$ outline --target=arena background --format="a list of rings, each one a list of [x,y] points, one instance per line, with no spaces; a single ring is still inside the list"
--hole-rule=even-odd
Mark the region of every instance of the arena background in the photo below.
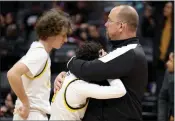
[[[164,75],[164,70],[167,68],[155,64],[157,61],[156,57],[158,56],[154,53],[159,47],[157,36],[161,36],[159,30],[164,29],[159,27],[163,21],[163,9],[166,2],[160,1],[128,1],[123,1],[119,2],[111,1],[102,1],[104,2],[96,1],[91,1],[87,2],[83,1],[63,1],[59,2],[55,1],[32,1],[0,1],[0,63],[0,104],[1,110],[7,101],[13,101],[10,99],[5,98],[11,91],[9,84],[7,80],[6,73],[12,66],[16,62],[26,53],[32,41],[37,40],[36,34],[34,30],[35,23],[39,16],[45,11],[51,8],[58,8],[70,14],[73,24],[74,32],[68,37],[68,41],[60,50],[53,50],[50,55],[51,55],[52,64],[51,68],[52,76],[52,87],[51,98],[53,94],[53,83],[56,76],[59,72],[67,70],[66,68],[66,64],[70,57],[74,55],[75,49],[79,46],[86,40],[91,41],[91,40],[100,41],[107,41],[105,37],[105,29],[104,24],[107,19],[110,10],[115,6],[121,4],[128,4],[134,6],[139,14],[140,20],[140,25],[138,31],[138,35],[141,43],[144,49],[148,63],[149,73],[149,82],[145,90],[144,98],[142,102],[143,108],[143,117],[144,121],[157,121],[157,96],[159,92],[162,82]],[[11,119],[13,109],[8,109],[7,113],[0,112],[0,119]],[[16,98],[12,95],[13,100]]]

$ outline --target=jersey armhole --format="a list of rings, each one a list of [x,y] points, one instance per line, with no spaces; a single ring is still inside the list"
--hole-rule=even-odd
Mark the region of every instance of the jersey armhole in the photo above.
[[[82,109],[86,107],[89,101],[89,98],[86,99],[86,103],[81,105],[78,107],[73,107],[68,104],[66,97],[67,87],[68,89],[69,85],[78,80],[80,79],[75,79],[69,83],[68,84],[65,89],[65,91],[63,95],[64,103],[64,104],[68,110],[72,112]]]

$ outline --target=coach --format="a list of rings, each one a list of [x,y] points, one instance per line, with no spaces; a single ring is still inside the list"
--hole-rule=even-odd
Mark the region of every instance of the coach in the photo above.
[[[147,62],[142,48],[137,37],[136,38],[136,33],[139,21],[138,15],[136,11],[133,7],[126,5],[122,5],[116,7],[111,10],[108,17],[108,21],[105,23],[107,34],[109,38],[112,45],[112,51],[104,57],[91,61],[86,61],[78,59],[75,57],[70,60],[68,64],[68,69],[78,77],[89,82],[92,80],[98,82],[105,79],[113,79],[120,78],[126,87],[127,93],[125,96],[119,99],[106,100],[103,106],[103,112],[104,120],[111,121],[142,121],[142,110],[141,101],[147,81],[148,77],[147,72]],[[93,110],[88,108],[86,116],[88,114],[89,110]],[[96,107],[90,107],[93,108],[98,108]]]

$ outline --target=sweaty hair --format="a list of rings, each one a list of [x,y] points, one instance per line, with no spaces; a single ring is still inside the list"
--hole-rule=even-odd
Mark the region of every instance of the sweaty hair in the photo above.
[[[90,42],[86,42],[79,47],[76,51],[76,57],[79,59],[91,61],[89,60],[93,60],[99,57],[99,50],[103,49],[102,48],[102,46],[98,43],[91,41]]]
[[[48,37],[55,36],[61,34],[62,32],[66,32],[64,33],[69,34],[71,31],[71,25],[70,21],[69,16],[68,14],[60,10],[56,9],[52,9],[50,10],[45,12],[38,20],[35,27],[38,37],[44,40]]]
[[[139,18],[138,14],[135,9],[128,5],[121,5],[121,9],[118,15],[118,18],[122,19],[120,20],[126,22],[131,30],[137,30],[137,29],[139,22]]]

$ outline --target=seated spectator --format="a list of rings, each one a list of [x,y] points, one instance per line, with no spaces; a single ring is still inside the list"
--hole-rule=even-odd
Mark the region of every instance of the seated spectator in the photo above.
[[[5,42],[5,38],[6,32],[5,34],[6,29],[5,18],[3,14],[0,14],[0,56],[5,55],[7,54],[7,50],[3,48]]]
[[[4,14],[0,14],[0,33],[1,37],[4,37],[5,35],[5,19],[3,15]]]
[[[33,31],[37,20],[39,17],[43,12],[42,8],[41,7],[40,2],[32,2],[31,10],[29,11],[27,11],[29,12],[25,14],[23,22],[25,30],[26,30],[26,40],[28,40],[31,32]]]
[[[0,49],[1,47],[0,51],[1,49],[0,55],[7,55],[10,51],[11,53],[14,47],[15,47],[16,41],[15,41],[18,37],[18,33],[17,26],[16,24],[13,16],[12,13],[8,12],[10,13],[7,13],[5,17],[4,21],[5,22],[1,21],[2,23],[1,27],[3,32],[2,33],[4,37],[0,38]],[[3,16],[1,16],[1,20],[3,20]]]
[[[82,23],[79,29],[79,35],[81,40],[83,41],[87,41],[88,39],[88,29],[87,31],[88,27],[88,24],[83,23],[83,25]]]
[[[17,98],[15,94],[12,92],[8,93],[8,94],[5,100],[5,105],[0,107],[0,117],[13,117],[14,105]]]
[[[99,32],[97,27],[94,25],[89,25],[88,30],[89,35],[89,39],[90,41],[94,41],[100,43],[103,47],[105,50],[106,52],[107,50],[107,42],[104,37],[101,36]]]
[[[2,48],[6,50],[7,52],[7,54],[11,54],[13,51],[17,43],[16,42],[16,41],[18,37],[17,32],[17,28],[15,24],[10,24],[12,25],[8,25],[6,29],[6,34],[5,39],[3,43]]]
[[[6,14],[5,18],[6,28],[8,28],[8,27],[13,25],[14,26],[17,28],[17,26],[14,16],[11,12],[10,12]]]
[[[104,26],[108,19],[108,16],[110,12],[109,10],[104,10],[103,15],[103,17],[101,18],[103,18],[99,26],[99,31],[101,36],[106,37],[106,30],[105,26]]]
[[[7,26],[15,23],[15,20],[13,15],[10,11],[9,13],[7,13],[5,17],[5,21]]]
[[[65,2],[63,1],[53,1],[52,4],[52,8],[56,8],[60,10],[65,11]]]
[[[16,39],[18,36],[17,26],[14,24],[10,24],[12,25],[8,25],[8,27],[6,29],[6,37],[4,37],[8,40],[16,40]]]
[[[16,39],[18,36],[19,31],[18,33],[18,27],[15,21],[13,14],[9,12],[10,13],[7,13],[5,18],[6,28],[5,35],[5,39],[10,40],[16,40]]]
[[[163,83],[162,87],[160,91],[158,103],[158,121],[174,121],[174,53],[171,53],[169,56],[169,60],[167,62],[167,70],[165,74]]]
[[[87,23],[83,23],[79,25],[81,26],[77,27],[76,25],[73,25],[73,32],[71,36],[72,38],[73,36],[74,42],[74,43],[78,44],[78,46],[82,45],[84,42],[88,40],[88,24]]]

